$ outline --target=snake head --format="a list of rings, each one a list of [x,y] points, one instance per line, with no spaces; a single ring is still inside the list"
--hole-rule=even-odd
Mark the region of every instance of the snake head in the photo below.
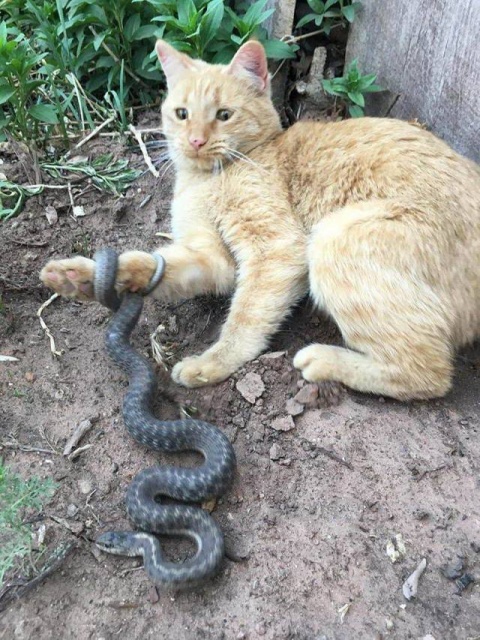
[[[107,532],[100,535],[95,542],[96,546],[101,550],[107,553],[126,556],[136,556],[141,555],[135,543],[135,534],[132,532]]]

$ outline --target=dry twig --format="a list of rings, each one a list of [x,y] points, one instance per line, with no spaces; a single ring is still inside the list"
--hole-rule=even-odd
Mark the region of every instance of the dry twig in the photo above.
[[[147,166],[150,172],[157,178],[159,177],[159,172],[154,166],[150,158],[144,142],[140,133],[135,128],[132,124],[129,124],[128,128],[135,137],[138,143],[144,159]]]
[[[60,357],[64,352],[63,350],[59,351],[57,350],[54,338],[48,327],[42,317],[42,314],[46,307],[48,307],[55,299],[59,297],[59,293],[54,293],[50,298],[41,305],[37,312],[37,316],[39,319],[42,328],[46,334],[50,341],[50,349],[53,355],[53,356]]]

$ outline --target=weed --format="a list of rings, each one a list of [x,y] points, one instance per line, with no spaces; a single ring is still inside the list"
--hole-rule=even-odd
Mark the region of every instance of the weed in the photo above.
[[[274,10],[265,8],[267,0],[257,0],[247,8],[235,11],[223,0],[181,0],[177,2],[157,0],[54,0],[0,0],[3,21],[0,25],[0,102],[3,114],[0,118],[0,131],[4,129],[17,139],[21,139],[31,146],[40,146],[54,136],[62,138],[65,145],[82,130],[92,129],[115,113],[114,126],[124,130],[127,126],[127,110],[133,106],[151,104],[157,100],[159,92],[165,87],[164,78],[153,50],[155,39],[162,36],[180,49],[209,61],[224,62],[230,59],[240,44],[250,37],[256,37],[264,43],[269,57],[278,59],[293,57],[296,46],[269,39],[261,25]],[[240,7],[245,3],[232,3]]]
[[[43,186],[39,185],[30,186],[24,186],[5,180],[0,180],[0,221],[10,219],[22,210],[26,198],[29,197],[40,194],[43,190]]]
[[[327,0],[324,2],[321,0],[307,0],[308,5],[313,11],[300,19],[296,26],[297,29],[313,22],[318,29],[318,33],[323,33],[328,36],[332,29],[343,24],[353,22],[357,9],[361,6],[361,2],[349,0]]]
[[[119,196],[130,187],[133,182],[140,176],[142,171],[128,167],[129,162],[126,158],[114,161],[112,154],[103,154],[90,161],[88,158],[78,157],[69,161],[43,162],[39,166],[58,182],[65,182],[74,186],[87,179],[100,191],[105,191],[114,195]],[[48,188],[67,188],[68,184],[63,187],[43,184],[26,186],[0,179],[0,221],[5,221],[13,217],[21,211],[27,197],[38,195]]]
[[[24,522],[24,515],[27,510],[40,510],[45,499],[51,497],[56,487],[51,479],[44,480],[34,476],[25,481],[20,475],[15,473],[0,460],[0,585],[4,580],[5,574],[17,564],[31,555],[33,544],[31,527]]]
[[[81,235],[73,240],[71,246],[71,253],[89,258],[91,258],[93,254],[90,236],[86,233],[82,233]]]
[[[113,162],[113,154],[102,154],[91,161],[82,157],[65,162],[41,163],[41,168],[45,170],[48,174],[57,180],[67,180],[73,182],[78,182],[84,179],[88,178],[97,189],[103,191],[119,196],[139,177],[142,171],[128,168],[129,161],[126,159],[117,160]]]
[[[357,60],[354,60],[345,68],[343,77],[336,78],[322,81],[323,87],[328,94],[339,97],[347,108],[351,117],[362,117],[364,113],[365,99],[364,94],[381,91],[385,90],[381,86],[374,84],[377,76],[373,74],[362,75],[357,64]]]

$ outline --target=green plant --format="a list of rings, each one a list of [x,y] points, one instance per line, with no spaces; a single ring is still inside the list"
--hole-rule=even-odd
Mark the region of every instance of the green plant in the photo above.
[[[6,180],[0,179],[0,221],[5,221],[13,217],[21,211],[26,198],[31,196],[38,195],[43,191],[43,185],[27,186],[20,185]]]
[[[235,3],[235,11],[222,0],[181,0],[177,2],[163,2],[159,0],[146,0],[162,14],[152,19],[161,25],[157,35],[169,41],[172,45],[194,57],[201,58],[209,62],[220,63],[228,63],[238,48],[248,39],[255,38],[262,42],[266,50],[267,56],[273,59],[293,58],[296,47],[281,41],[269,38],[265,29],[260,26],[275,12],[273,8],[265,9],[268,0],[258,0],[249,5],[245,3]],[[137,3],[142,0],[132,0]]]
[[[165,86],[164,79],[153,50],[155,39],[161,37],[194,56],[217,62],[227,62],[246,39],[256,37],[264,43],[269,57],[278,59],[292,57],[297,46],[270,39],[261,25],[272,13],[274,9],[265,10],[267,0],[258,0],[246,8],[239,2],[235,11],[223,0],[181,0],[177,2],[156,0],[0,0],[0,9],[3,20],[0,26],[0,103],[3,113],[0,117],[0,129],[32,146],[39,146],[59,136],[68,147],[68,140],[87,129],[92,129],[115,114],[114,125],[123,130],[128,126],[127,110],[131,107],[154,103]]]
[[[36,72],[42,62],[42,55],[34,53],[25,37],[14,28],[9,27],[4,20],[0,25],[0,102],[3,106],[3,114],[0,118],[0,128],[7,128],[17,137],[26,140],[36,139],[39,134],[39,128],[43,125],[54,125],[59,123],[59,117],[56,108],[42,98],[41,89],[48,90],[50,84],[47,78],[39,79]]]
[[[349,0],[327,0],[324,2],[321,0],[306,0],[312,11],[299,20],[296,27],[300,28],[312,22],[313,22],[320,32],[329,35],[332,29],[337,26],[344,24],[346,21],[350,23],[354,20],[357,9],[361,6],[361,2]]]
[[[121,159],[113,162],[113,154],[103,154],[90,161],[86,158],[82,157],[68,161],[60,162],[45,162],[41,163],[41,168],[58,181],[67,179],[71,182],[77,182],[87,178],[91,180],[92,184],[100,190],[119,196],[130,186],[132,182],[138,178],[141,173],[140,170],[128,168],[129,162],[127,159]]]
[[[55,486],[52,480],[45,480],[35,477],[25,480],[6,466],[0,458],[0,584],[2,584],[6,573],[15,566],[18,561],[30,556],[33,546],[31,527],[24,522],[24,515],[27,510],[40,510],[45,499],[49,498],[54,492]]]
[[[365,99],[364,95],[368,93],[383,91],[384,89],[380,86],[375,84],[376,76],[375,74],[362,75],[358,67],[357,60],[353,60],[345,69],[342,77],[322,81],[324,90],[329,94],[341,98],[348,110],[351,117],[362,117],[364,113]]]

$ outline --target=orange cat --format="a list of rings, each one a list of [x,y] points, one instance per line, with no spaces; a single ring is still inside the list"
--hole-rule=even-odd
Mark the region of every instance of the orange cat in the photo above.
[[[230,312],[217,342],[202,355],[185,358],[174,367],[172,375],[176,382],[191,387],[219,382],[260,354],[293,305],[309,291],[316,305],[331,315],[342,332],[346,348],[314,343],[296,354],[294,364],[308,381],[337,380],[357,390],[405,399],[443,396],[451,386],[454,350],[480,335],[480,170],[430,133],[401,121],[365,118],[332,123],[300,122],[283,132],[271,100],[265,55],[261,44],[251,41],[242,46],[229,66],[211,65],[192,59],[159,40],[156,49],[167,78],[168,94],[162,108],[163,126],[176,171],[176,183],[172,211],[173,244],[158,250],[166,259],[166,275],[153,294],[157,298],[173,300],[210,292],[234,292]],[[43,282],[65,296],[91,299],[95,264],[89,259],[78,257],[48,263],[41,273]],[[120,258],[117,288],[135,290],[146,286],[155,268],[155,260],[145,252],[126,252]]]

